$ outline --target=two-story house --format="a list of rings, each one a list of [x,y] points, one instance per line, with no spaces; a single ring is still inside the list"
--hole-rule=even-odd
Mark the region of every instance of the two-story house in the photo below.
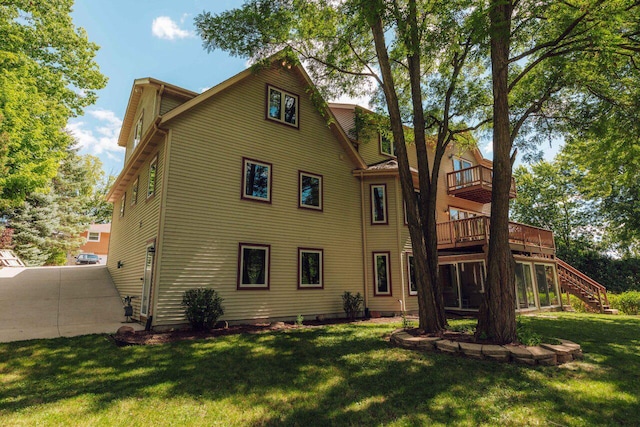
[[[156,328],[185,323],[182,298],[185,289],[211,286],[224,298],[225,321],[248,321],[323,316],[343,316],[341,295],[346,291],[363,293],[367,310],[383,313],[417,311],[416,289],[412,281],[412,257],[393,144],[379,135],[358,140],[355,117],[358,107],[341,104],[320,105],[311,101],[312,83],[302,67],[275,59],[270,68],[245,71],[200,94],[147,77],[134,82],[118,142],[126,148],[124,167],[107,196],[114,205],[108,267],[120,294],[134,296],[134,318]],[[483,287],[486,238],[492,165],[476,150],[458,152],[453,147],[441,176],[438,214],[442,272],[448,307],[458,310],[474,310]],[[519,309],[560,305],[552,235],[549,247],[523,242],[519,272],[524,302]],[[415,149],[409,146],[411,165],[416,168]]]

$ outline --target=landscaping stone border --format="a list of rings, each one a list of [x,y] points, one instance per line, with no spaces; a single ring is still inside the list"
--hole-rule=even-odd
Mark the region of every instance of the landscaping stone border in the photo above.
[[[580,345],[567,340],[559,340],[562,344],[541,344],[537,346],[495,345],[460,342],[434,337],[417,337],[410,334],[404,329],[398,329],[391,333],[390,342],[394,345],[402,348],[425,351],[438,351],[478,359],[484,359],[525,364],[533,366],[538,365],[553,366],[563,364],[576,359],[581,359],[583,355]]]

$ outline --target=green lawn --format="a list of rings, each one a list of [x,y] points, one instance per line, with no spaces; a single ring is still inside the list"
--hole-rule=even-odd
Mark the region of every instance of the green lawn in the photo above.
[[[156,346],[116,348],[105,336],[97,336],[0,344],[0,425],[113,425],[132,426],[179,425],[399,425],[640,425],[640,321],[639,317],[558,313],[556,317],[528,317],[521,320],[541,335],[567,338],[581,344],[586,358],[560,367],[529,367],[453,357],[435,353],[419,353],[391,347],[383,338],[400,325],[366,323],[302,329],[256,335],[238,335],[203,341],[190,341]]]

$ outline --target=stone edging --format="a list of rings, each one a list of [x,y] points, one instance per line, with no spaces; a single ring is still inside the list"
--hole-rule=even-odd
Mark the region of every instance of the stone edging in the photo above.
[[[403,329],[398,329],[391,333],[390,342],[395,345],[402,348],[426,351],[439,351],[450,354],[455,354],[477,359],[486,359],[504,362],[512,362],[530,365],[544,365],[551,366],[563,364],[576,359],[581,359],[583,355],[580,345],[567,340],[559,340],[562,344],[542,344],[535,346],[494,345],[458,342],[436,337],[417,337],[413,336]]]

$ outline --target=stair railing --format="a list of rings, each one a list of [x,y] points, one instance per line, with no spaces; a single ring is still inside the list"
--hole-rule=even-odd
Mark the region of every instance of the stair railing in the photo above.
[[[600,311],[604,312],[604,305],[608,306],[609,304],[607,296],[606,287],[605,287],[586,275],[560,259],[557,258],[558,266],[559,267],[558,272],[560,277],[566,276],[568,280],[571,279],[571,283],[593,296],[597,297]]]

